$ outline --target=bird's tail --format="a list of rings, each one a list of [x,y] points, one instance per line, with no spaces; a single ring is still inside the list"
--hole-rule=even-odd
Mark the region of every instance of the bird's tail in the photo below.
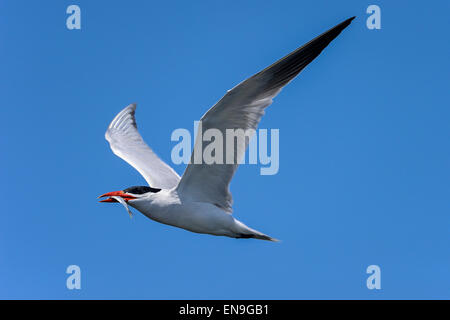
[[[275,242],[280,242],[280,240],[276,239],[264,234],[256,234],[255,236],[254,234],[252,238],[263,240],[265,240]]]
[[[236,233],[236,238],[251,238],[270,241],[275,242],[279,242],[280,240],[271,237],[256,230],[250,228],[241,222],[236,220],[236,224],[238,225],[240,230]]]
[[[264,234],[258,232],[258,233],[249,234],[245,233],[238,234],[236,237],[237,238],[252,238],[257,239],[270,241],[274,242],[278,242],[281,240],[276,239]]]

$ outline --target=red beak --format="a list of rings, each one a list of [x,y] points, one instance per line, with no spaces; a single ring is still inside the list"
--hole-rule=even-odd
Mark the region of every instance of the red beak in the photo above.
[[[122,191],[112,191],[114,192],[109,192],[102,195],[97,198],[107,197],[118,196],[122,198],[126,201],[132,200],[137,198],[133,196]],[[118,202],[118,201],[112,198],[108,198],[108,199],[101,200],[98,202]]]

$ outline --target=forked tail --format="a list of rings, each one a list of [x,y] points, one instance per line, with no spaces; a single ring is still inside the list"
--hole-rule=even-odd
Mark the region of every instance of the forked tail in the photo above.
[[[241,222],[237,220],[235,220],[236,225],[238,226],[239,230],[236,235],[235,238],[251,238],[270,241],[275,242],[279,242],[280,240],[271,237],[256,230],[250,228]]]
[[[276,239],[264,234],[240,234],[235,238],[252,238],[257,239],[270,241],[274,242],[278,242],[281,240]]]

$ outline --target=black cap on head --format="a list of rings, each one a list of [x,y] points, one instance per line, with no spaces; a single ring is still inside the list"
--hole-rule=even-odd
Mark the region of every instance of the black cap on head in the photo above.
[[[150,186],[134,186],[123,190],[123,192],[127,193],[136,194],[142,194],[150,192],[155,193],[156,193],[162,190],[161,189],[149,187]]]

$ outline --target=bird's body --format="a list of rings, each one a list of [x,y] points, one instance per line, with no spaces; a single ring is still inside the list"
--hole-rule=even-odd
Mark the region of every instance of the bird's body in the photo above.
[[[161,160],[143,140],[137,129],[135,118],[136,104],[129,105],[118,114],[111,123],[105,135],[113,152],[138,170],[152,187],[147,186],[133,187],[121,191],[109,192],[100,197],[110,197],[102,202],[121,202],[131,215],[128,205],[133,207],[152,220],[194,232],[236,238],[252,238],[275,241],[275,239],[248,227],[232,216],[232,197],[229,191],[229,185],[246,150],[249,140],[245,138],[237,143],[232,142],[231,149],[222,150],[222,158],[211,163],[196,163],[195,158],[196,149],[203,153],[206,146],[197,138],[202,136],[209,130],[214,130],[224,137],[227,130],[256,130],[264,111],[284,86],[288,83],[321,53],[323,49],[347,27],[354,18],[350,18],[324,33],[263,70],[234,87],[202,117],[191,161],[181,178],[170,166]],[[228,145],[225,140],[222,145]]]
[[[269,239],[269,237],[254,230],[237,220],[229,213],[222,209],[210,203],[194,201],[188,197],[179,194],[176,189],[164,190],[164,189],[156,193],[150,193],[144,197],[129,201],[128,204],[138,210],[146,216],[151,219],[158,222],[188,230],[192,232],[237,238],[260,237]]]

